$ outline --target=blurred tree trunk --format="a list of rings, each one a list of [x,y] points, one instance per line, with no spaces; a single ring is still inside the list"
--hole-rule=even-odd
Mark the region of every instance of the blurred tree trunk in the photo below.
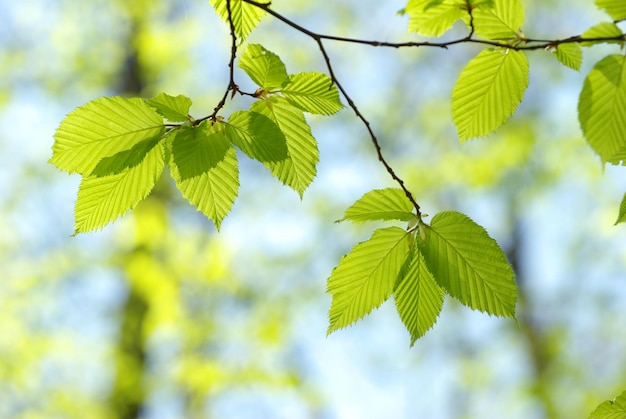
[[[116,348],[117,354],[115,379],[110,396],[110,404],[116,418],[125,419],[141,418],[146,398],[145,377],[147,368],[146,361],[146,351],[144,335],[144,326],[149,307],[149,303],[132,281],[128,280],[128,294],[120,314],[120,327]],[[126,54],[118,84],[118,91],[125,96],[143,96],[146,84],[144,75],[140,65],[136,39],[139,33],[141,24],[140,17],[131,15],[132,20],[126,43]],[[131,253],[143,251],[137,247]]]
[[[523,249],[526,245],[526,236],[523,230],[523,221],[512,207],[510,211],[513,228],[511,242],[507,250],[507,257],[515,272],[518,289],[518,318],[521,332],[526,340],[528,358],[534,377],[531,389],[533,395],[543,410],[546,418],[559,418],[558,413],[550,392],[550,385],[551,381],[547,375],[549,367],[553,360],[549,348],[549,339],[538,320],[534,315],[532,303],[527,299],[526,282],[524,271]]]

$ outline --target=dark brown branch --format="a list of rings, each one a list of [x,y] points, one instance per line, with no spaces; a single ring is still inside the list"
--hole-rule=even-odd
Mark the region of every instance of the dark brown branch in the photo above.
[[[246,3],[250,4],[263,10],[277,19],[300,32],[316,40],[330,40],[342,42],[360,44],[378,47],[405,48],[406,47],[433,47],[446,49],[450,46],[465,43],[471,43],[517,50],[539,50],[567,43],[597,42],[626,41],[626,34],[609,37],[585,38],[580,35],[573,36],[561,39],[549,40],[520,39],[521,43],[517,45],[501,42],[477,38],[473,38],[474,32],[474,28],[470,5],[468,11],[470,15],[470,34],[462,38],[444,42],[431,42],[427,41],[421,42],[412,41],[404,42],[386,42],[343,37],[321,34],[313,32],[292,21],[271,9],[268,4],[262,3],[252,0],[240,0]]]
[[[223,96],[214,109],[212,114],[194,121],[195,126],[208,119],[215,121],[218,113],[224,106],[229,95],[233,96],[240,90],[234,80],[234,64],[237,53],[237,37],[232,16],[231,0],[226,0],[226,5],[231,38],[231,50],[229,64],[228,63],[229,71],[229,83]]]
[[[421,213],[420,208],[412,194],[405,185],[403,180],[398,176],[383,155],[380,143],[369,122],[361,112],[338,79],[335,74],[328,54],[323,43],[323,39],[336,40],[340,40],[342,38],[319,35],[301,26],[270,9],[268,4],[264,4],[253,1],[243,0],[245,2],[253,5],[262,9],[287,25],[315,40],[320,50],[327,67],[332,83],[335,84],[344,97],[355,114],[364,124],[375,147],[379,161],[382,163],[388,173],[400,186],[409,200],[415,208],[417,216],[421,218]]]
[[[386,42],[327,35],[314,32],[302,26],[271,9],[271,2],[263,3],[252,0],[239,0],[264,11],[295,30],[306,35],[314,40],[318,46],[325,62],[332,82],[344,96],[349,106],[364,125],[376,150],[378,158],[388,173],[400,186],[409,200],[415,208],[417,216],[421,218],[420,207],[409,190],[384,157],[380,143],[369,122],[358,108],[336,76],[329,56],[324,45],[324,40],[358,44],[379,47],[403,48],[408,47],[432,47],[446,49],[451,46],[464,43],[471,43],[516,50],[538,50],[556,47],[561,44],[591,42],[626,41],[626,34],[612,37],[584,38],[580,35],[572,36],[564,39],[548,40],[521,38],[513,43],[474,38],[475,30],[471,3],[467,0],[467,10],[470,17],[469,25],[470,31],[466,37],[444,42],[417,42],[413,41],[405,42]],[[229,94],[233,96],[237,93],[256,97],[255,94],[240,92],[234,80],[234,63],[237,52],[237,39],[231,9],[231,0],[226,0],[229,24],[232,42],[229,66],[230,80],[223,97],[209,116],[196,120],[194,126],[207,119],[215,120],[219,111],[224,107]]]

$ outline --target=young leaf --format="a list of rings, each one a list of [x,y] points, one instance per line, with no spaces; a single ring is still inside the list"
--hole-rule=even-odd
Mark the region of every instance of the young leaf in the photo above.
[[[349,220],[355,222],[360,222],[381,220],[385,221],[390,220],[411,221],[415,216],[412,205],[402,189],[388,188],[380,190],[374,190],[366,193],[346,210],[342,219],[337,221],[342,221]]]
[[[348,255],[343,257],[328,279],[327,290],[332,296],[332,301],[329,313],[329,322],[328,335],[336,330],[347,326],[357,321],[382,304],[391,295],[398,276],[409,252],[409,233],[398,227],[390,227],[375,231],[370,239],[355,246]]]
[[[343,108],[337,87],[333,84],[330,78],[326,74],[315,72],[306,72],[297,74],[291,76],[288,83],[281,90],[284,97],[293,105],[299,108],[303,111],[315,114],[330,115],[335,113]]]
[[[583,55],[582,54],[582,50],[580,46],[572,43],[573,44],[561,44],[557,46],[553,49],[553,53],[556,58],[560,62],[564,65],[577,71],[579,71],[582,64]]]
[[[492,40],[514,40],[519,39],[519,32],[524,22],[524,8],[519,0],[496,0],[491,4],[483,4],[474,8],[472,12],[474,29],[477,36]]]
[[[586,31],[580,37],[584,39],[607,38],[620,37],[623,35],[619,27],[615,23],[609,22],[602,22],[592,27]],[[586,47],[597,45],[599,42],[590,41],[588,42],[581,42],[580,45]],[[605,41],[605,43],[610,43],[623,44],[623,37],[622,40]]]
[[[226,137],[205,124],[201,124],[197,127],[180,129],[172,140],[170,165],[172,175],[178,188],[189,202],[213,221],[219,230],[222,221],[230,211],[238,194],[239,182],[238,164],[235,151]]]
[[[164,167],[164,157],[163,148],[160,143],[155,143],[153,147],[146,153],[140,163],[118,173],[106,176],[85,176],[80,185],[75,210],[75,234],[86,232],[100,228],[111,222],[129,210],[133,208],[151,192],[162,172]]]
[[[587,141],[604,162],[617,163],[621,160],[626,160],[626,57],[617,54],[607,56],[595,65],[585,80],[579,99],[578,108],[578,115],[582,130]]]
[[[284,64],[277,55],[258,44],[251,44],[245,50],[239,62],[239,67],[242,68],[255,83],[267,91],[281,88],[290,80]]]
[[[252,105],[250,110],[265,115],[275,122],[285,136],[288,153],[288,158],[275,162],[269,162],[265,164],[280,181],[298,192],[301,197],[304,191],[312,181],[316,174],[316,166],[319,160],[319,154],[316,141],[312,134],[302,111],[292,106],[283,98],[274,96],[264,100],[259,100]]]
[[[142,100],[137,98],[129,99],[118,97],[104,97],[89,102],[69,113],[59,126],[54,136],[53,154],[50,161],[60,169],[72,173],[79,173],[86,176],[90,175],[100,160],[131,149],[138,144],[148,140],[157,139],[165,133],[165,128],[162,117],[158,114]]]
[[[265,13],[264,11],[252,5],[239,0],[231,0],[230,3],[232,18],[236,36],[242,40],[246,38],[258,24]],[[221,17],[224,22],[229,23],[228,14],[228,10],[226,0],[209,0],[211,5],[213,6],[217,14]]]
[[[622,419],[626,417],[626,390],[619,395],[619,396],[612,400],[608,400],[600,404],[590,415],[589,419]]]
[[[442,308],[445,294],[442,288],[437,284],[425,263],[424,257],[416,246],[412,252],[408,269],[394,290],[394,297],[398,313],[411,336],[411,346],[434,325]]]
[[[136,166],[142,162],[146,156],[156,145],[159,142],[160,138],[156,137],[138,143],[130,149],[128,150],[121,151],[112,156],[103,158],[92,171],[92,176],[106,176],[120,173],[125,170]]]
[[[179,95],[175,97],[164,93],[161,93],[153,99],[146,100],[147,104],[152,107],[164,118],[172,122],[184,122],[189,120],[189,110],[192,103],[191,99],[183,95]]]
[[[286,140],[284,135],[278,126],[269,118],[257,112],[249,111],[237,111],[230,115],[227,123],[225,123],[226,128],[225,132],[230,141],[252,159],[255,159],[263,163],[279,162],[288,158],[288,152]]]
[[[461,73],[452,92],[452,107],[453,117],[461,141],[486,135],[494,131],[512,115],[521,101],[528,84],[528,60],[523,52],[511,50],[488,49],[482,51],[470,61]]]
[[[439,37],[452,27],[457,20],[462,19],[467,23],[469,22],[469,15],[467,11],[467,4],[465,0],[444,0],[440,1],[424,0],[409,0],[404,12],[409,15],[409,32],[414,32],[424,36],[433,37]]]
[[[616,225],[625,221],[626,221],[626,193],[625,193],[620,205],[620,207],[618,217],[614,225]]]
[[[464,215],[457,212],[441,212],[434,217],[430,226],[422,225],[425,238],[418,242],[428,268],[439,285],[465,305],[493,315],[514,317],[517,294],[513,271],[502,250],[483,228]]]
[[[620,21],[626,19],[626,3],[622,0],[596,0],[595,2],[598,8],[605,10],[615,21]]]

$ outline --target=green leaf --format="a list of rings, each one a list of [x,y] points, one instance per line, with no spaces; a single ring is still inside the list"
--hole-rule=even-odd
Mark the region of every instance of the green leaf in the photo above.
[[[626,221],[626,193],[625,193],[620,205],[620,207],[618,217],[614,225],[616,225],[625,221]]]
[[[190,120],[189,114],[189,110],[192,104],[191,99],[183,95],[179,95],[175,97],[161,92],[159,95],[146,101],[147,104],[152,107],[164,118],[172,122],[185,122]]]
[[[262,18],[266,13],[257,7],[239,0],[230,0],[232,19],[236,36],[243,41],[252,31],[258,24]],[[227,4],[226,5],[226,0],[209,0],[210,3],[214,8],[217,13],[227,25],[229,24]]]
[[[291,76],[289,82],[281,90],[284,97],[293,105],[299,108],[303,111],[315,114],[330,115],[335,113],[343,108],[337,87],[332,83],[331,78],[322,73],[314,72],[306,72],[297,74]]]
[[[138,143],[130,149],[122,151],[110,157],[106,157],[100,161],[92,171],[92,176],[106,176],[120,173],[125,170],[136,166],[142,162],[146,156],[155,146],[159,142],[160,138],[156,137]]]
[[[72,173],[79,173],[83,175],[90,175],[99,162],[103,159],[124,151],[130,150],[139,143],[161,137],[165,132],[165,128],[162,117],[146,104],[143,100],[135,98],[129,99],[118,97],[104,97],[89,102],[69,113],[59,126],[54,136],[53,155],[49,161],[60,169]]]
[[[383,229],[376,230],[370,239],[355,246],[348,255],[343,257],[328,279],[327,290],[332,296],[332,300],[329,316],[330,323],[328,330],[328,335],[336,330],[347,326],[355,322],[382,304],[391,295],[398,276],[409,252],[409,233],[398,227],[391,227]]]
[[[626,390],[619,395],[619,396],[612,400],[608,400],[600,404],[590,415],[589,419],[622,419],[626,418]]]
[[[302,111],[289,104],[284,98],[274,96],[266,99],[257,101],[249,109],[254,112],[258,112],[268,117],[275,122],[285,136],[288,153],[288,157],[282,161],[264,163],[272,173],[284,184],[298,192],[301,197],[316,175],[316,166],[319,160],[319,154],[316,141],[312,134]]]
[[[255,159],[263,163],[279,162],[288,158],[288,151],[285,136],[275,122],[260,113],[251,111],[237,111],[230,115],[228,122],[224,124],[226,128],[225,132],[230,141],[252,159]]]
[[[394,297],[398,313],[411,336],[411,346],[434,325],[442,309],[445,294],[443,290],[436,282],[427,267],[419,248],[415,247],[410,258],[410,263],[408,269],[394,290]]]
[[[475,32],[477,36],[492,40],[516,40],[520,38],[520,30],[524,22],[524,8],[519,0],[496,0],[491,4],[482,4],[474,9],[472,13]]]
[[[346,210],[342,219],[337,221],[342,221],[349,220],[355,222],[359,222],[383,220],[384,221],[390,220],[411,221],[415,216],[412,205],[402,189],[388,188],[380,190],[374,190],[366,193]]]
[[[75,234],[86,232],[101,228],[134,207],[150,193],[160,176],[164,168],[164,156],[162,144],[155,143],[140,162],[132,167],[118,173],[106,176],[85,176],[80,185],[75,210]]]
[[[569,44],[560,44],[555,47],[552,51],[557,60],[564,65],[577,71],[580,71],[583,59],[582,50],[580,46],[576,44],[571,43]]]
[[[186,199],[200,211],[213,221],[219,231],[222,221],[230,211],[238,194],[239,186],[239,179],[238,164],[235,150],[230,144],[226,136],[204,123],[197,127],[180,129],[175,135],[172,141],[170,165],[172,175],[178,188]]]
[[[582,39],[590,39],[622,37],[623,36],[622,32],[618,26],[614,23],[610,22],[602,22],[592,27],[583,33],[581,36]],[[580,45],[586,47],[597,45],[600,41],[591,41],[587,42],[580,42]],[[622,40],[618,40],[604,41],[605,43],[623,44],[623,37]]]
[[[595,65],[585,80],[579,99],[578,108],[578,115],[582,130],[587,141],[604,162],[617,163],[621,160],[626,160],[626,57],[617,54],[607,56]]]
[[[618,21],[626,19],[626,3],[622,0],[596,0],[595,2],[598,8],[605,10],[615,21]]]
[[[255,83],[267,91],[279,89],[289,82],[289,78],[284,64],[277,55],[258,44],[251,44],[245,50],[239,62],[239,67],[242,68]]]
[[[439,285],[465,305],[493,315],[514,317],[517,294],[517,289],[514,279],[514,273],[503,252],[498,245],[483,228],[464,215],[457,212],[443,212],[436,215],[429,226],[421,225],[424,238],[418,242],[429,270]]]
[[[414,32],[424,36],[433,37],[439,37],[452,27],[457,20],[462,19],[466,22],[469,22],[469,15],[467,11],[467,5],[465,0],[444,0],[440,1],[424,0],[409,0],[404,12],[409,16],[409,32]]]
[[[203,124],[201,127],[185,128],[181,129],[172,139],[171,156],[176,167],[179,180],[184,181],[200,175],[217,166],[225,157],[231,147],[230,143],[226,141],[224,135],[215,131]]]
[[[461,73],[452,92],[452,107],[453,117],[461,141],[486,135],[494,131],[512,115],[521,102],[529,81],[528,74],[528,61],[524,53],[520,51],[495,49],[488,49],[482,51],[468,63]]]

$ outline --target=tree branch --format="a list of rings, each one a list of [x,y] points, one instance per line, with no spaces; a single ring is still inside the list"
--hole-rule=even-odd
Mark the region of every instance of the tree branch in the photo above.
[[[391,42],[377,41],[329,35],[313,32],[271,9],[271,2],[263,3],[253,0],[239,0],[264,11],[283,23],[297,31],[308,36],[316,42],[322,55],[332,82],[342,94],[355,114],[362,122],[366,128],[377,153],[378,158],[394,181],[398,183],[415,209],[417,216],[421,218],[420,207],[402,180],[395,172],[382,153],[382,147],[369,122],[361,112],[336,76],[331,61],[324,44],[324,40],[365,45],[376,47],[403,48],[433,47],[446,49],[451,46],[459,44],[470,43],[515,50],[541,50],[555,47],[562,44],[592,42],[626,41],[626,34],[610,37],[584,38],[580,35],[573,36],[561,39],[547,40],[520,38],[511,43],[475,38],[475,29],[471,2],[467,0],[467,11],[470,17],[469,25],[470,31],[465,37],[445,42],[417,42],[413,41],[403,42]],[[234,63],[237,51],[236,37],[231,8],[231,0],[226,0],[232,43],[229,66],[230,72],[230,82],[222,99],[217,105],[211,115],[195,121],[196,125],[206,119],[215,120],[219,111],[223,108],[230,92],[234,96],[239,90],[234,81]]]
[[[195,126],[208,119],[215,121],[218,113],[224,106],[230,92],[232,98],[239,90],[239,89],[234,79],[234,64],[237,53],[237,37],[232,15],[231,0],[226,0],[226,5],[231,38],[231,50],[229,64],[228,63],[229,71],[229,83],[223,96],[214,109],[212,114],[194,121],[193,125]]]

